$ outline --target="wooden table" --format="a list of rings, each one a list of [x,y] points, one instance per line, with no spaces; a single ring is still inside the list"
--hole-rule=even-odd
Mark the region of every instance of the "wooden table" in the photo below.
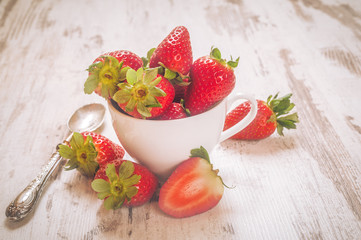
[[[236,188],[226,190],[220,203],[213,209],[203,214],[183,219],[174,219],[160,212],[156,200],[137,208],[124,208],[114,211],[106,211],[89,186],[90,181],[75,171],[66,172],[60,168],[51,179],[34,212],[21,222],[9,222],[3,214],[0,230],[0,239],[361,239],[361,113],[360,109],[361,75],[361,0],[287,0],[169,1],[144,1],[2,0],[0,4],[0,59],[1,73],[0,96],[0,115],[1,189],[0,207],[4,213],[10,201],[33,179],[48,160],[56,145],[64,139],[68,133],[66,122],[69,116],[77,107],[92,102],[105,102],[97,96],[83,94],[83,85],[87,75],[85,68],[102,52],[119,49],[128,49],[144,57],[148,49],[156,46],[175,26],[184,25],[190,31],[194,59],[208,54],[213,44],[221,49],[224,57],[240,55],[240,65],[236,68],[237,82],[235,91],[250,93],[261,99],[280,91],[281,95],[291,92],[300,118],[297,130],[285,132],[285,137],[274,135],[262,141],[240,141],[228,140],[218,145],[210,156],[227,184]],[[118,143],[107,112],[105,125],[98,131]]]

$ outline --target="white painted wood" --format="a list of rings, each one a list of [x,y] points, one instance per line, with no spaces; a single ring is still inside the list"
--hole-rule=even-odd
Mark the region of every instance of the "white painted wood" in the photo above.
[[[24,221],[16,223],[8,222],[4,215],[0,227],[0,239],[278,239],[361,239],[361,112],[359,108],[361,84],[361,2],[349,0],[283,0],[263,1],[259,0],[197,1],[114,1],[2,0],[0,4],[0,104],[0,165],[1,194],[0,207],[3,212],[11,200],[32,180],[47,161],[55,147],[67,135],[66,122],[68,117],[77,107],[90,102],[104,102],[97,96],[83,94],[83,84],[87,75],[85,70],[94,58],[106,51],[126,48],[144,57],[148,49],[156,46],[176,25],[184,25],[189,29],[195,59],[208,53],[212,45],[219,47],[224,56],[241,56],[240,65],[236,70],[237,78],[236,91],[251,93],[262,99],[279,91],[283,94],[291,92],[301,121],[296,131],[285,131],[286,137],[274,135],[262,141],[252,142],[228,140],[218,145],[211,155],[215,166],[219,168],[225,182],[236,188],[227,189],[219,205],[206,213],[186,219],[172,219],[159,210],[156,200],[139,208],[106,211],[89,186],[90,181],[77,173],[59,170],[49,183],[35,211]],[[112,129],[109,113],[100,132],[113,140],[118,141]]]

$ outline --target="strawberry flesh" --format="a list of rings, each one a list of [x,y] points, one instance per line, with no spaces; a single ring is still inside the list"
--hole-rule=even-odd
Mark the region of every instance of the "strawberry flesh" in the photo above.
[[[217,174],[219,170],[214,170],[208,159],[200,157],[191,157],[180,164],[161,188],[159,196],[159,206],[161,210],[167,214],[176,218],[181,218],[193,216],[207,211],[216,206],[221,199],[224,191],[224,186],[221,178]]]

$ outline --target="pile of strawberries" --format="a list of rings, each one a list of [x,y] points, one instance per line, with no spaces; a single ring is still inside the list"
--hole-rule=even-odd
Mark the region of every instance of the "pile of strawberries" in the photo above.
[[[88,69],[89,74],[84,86],[84,92],[90,94],[94,92],[108,100],[115,102],[124,113],[136,118],[162,120],[168,120],[184,118],[202,113],[210,109],[229,95],[235,87],[236,79],[233,68],[237,67],[239,59],[227,61],[222,59],[220,51],[216,48],[212,48],[210,55],[201,57],[193,62],[193,58],[189,32],[184,26],[178,26],[155,48],[149,51],[146,58],[141,58],[136,54],[126,50],[121,50],[105,53],[95,59]],[[117,209],[123,205],[128,207],[139,206],[149,201],[159,185],[157,177],[145,167],[131,161],[123,160],[124,150],[121,146],[98,134],[85,132],[86,133],[74,133],[73,137],[69,144],[60,146],[59,151],[62,157],[69,159],[65,169],[76,169],[86,176],[94,178],[91,185],[98,194],[98,199],[104,199],[104,206],[108,209]],[[225,185],[218,174],[218,170],[214,170],[205,148],[192,149],[190,158],[183,161],[161,187],[158,202],[160,209],[174,217],[187,217],[204,212],[216,206],[222,197]],[[267,101],[257,100],[258,106],[257,116],[250,125],[231,138],[237,139],[258,140],[269,136],[277,129],[278,134],[283,135],[283,128],[292,129],[298,121],[297,113],[287,114],[294,108],[294,104],[290,102],[291,94],[279,98],[277,94],[269,97]],[[224,130],[229,128],[244,118],[250,110],[250,102],[243,102],[226,116]]]
[[[235,77],[233,69],[238,65],[238,60],[225,62],[221,57],[221,52],[216,48],[212,48],[211,54],[200,58],[193,62],[193,58],[189,32],[183,25],[174,29],[159,45],[148,52],[147,57],[142,59],[134,53],[126,50],[115,51],[104,54],[97,58],[89,68],[89,76],[84,85],[84,91],[89,94],[94,91],[106,99],[112,98],[127,114],[137,118],[171,120],[198,114],[208,110],[231,93],[235,85]]]

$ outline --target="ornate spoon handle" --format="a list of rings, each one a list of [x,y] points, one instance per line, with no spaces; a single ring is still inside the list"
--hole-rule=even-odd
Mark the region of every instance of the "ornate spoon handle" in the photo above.
[[[27,216],[34,208],[37,202],[40,197],[46,182],[52,174],[59,164],[62,159],[57,149],[52,155],[49,162],[43,167],[41,171],[37,176],[8,206],[5,213],[9,220],[13,221],[17,221],[21,220]],[[65,140],[68,141],[71,135]]]

